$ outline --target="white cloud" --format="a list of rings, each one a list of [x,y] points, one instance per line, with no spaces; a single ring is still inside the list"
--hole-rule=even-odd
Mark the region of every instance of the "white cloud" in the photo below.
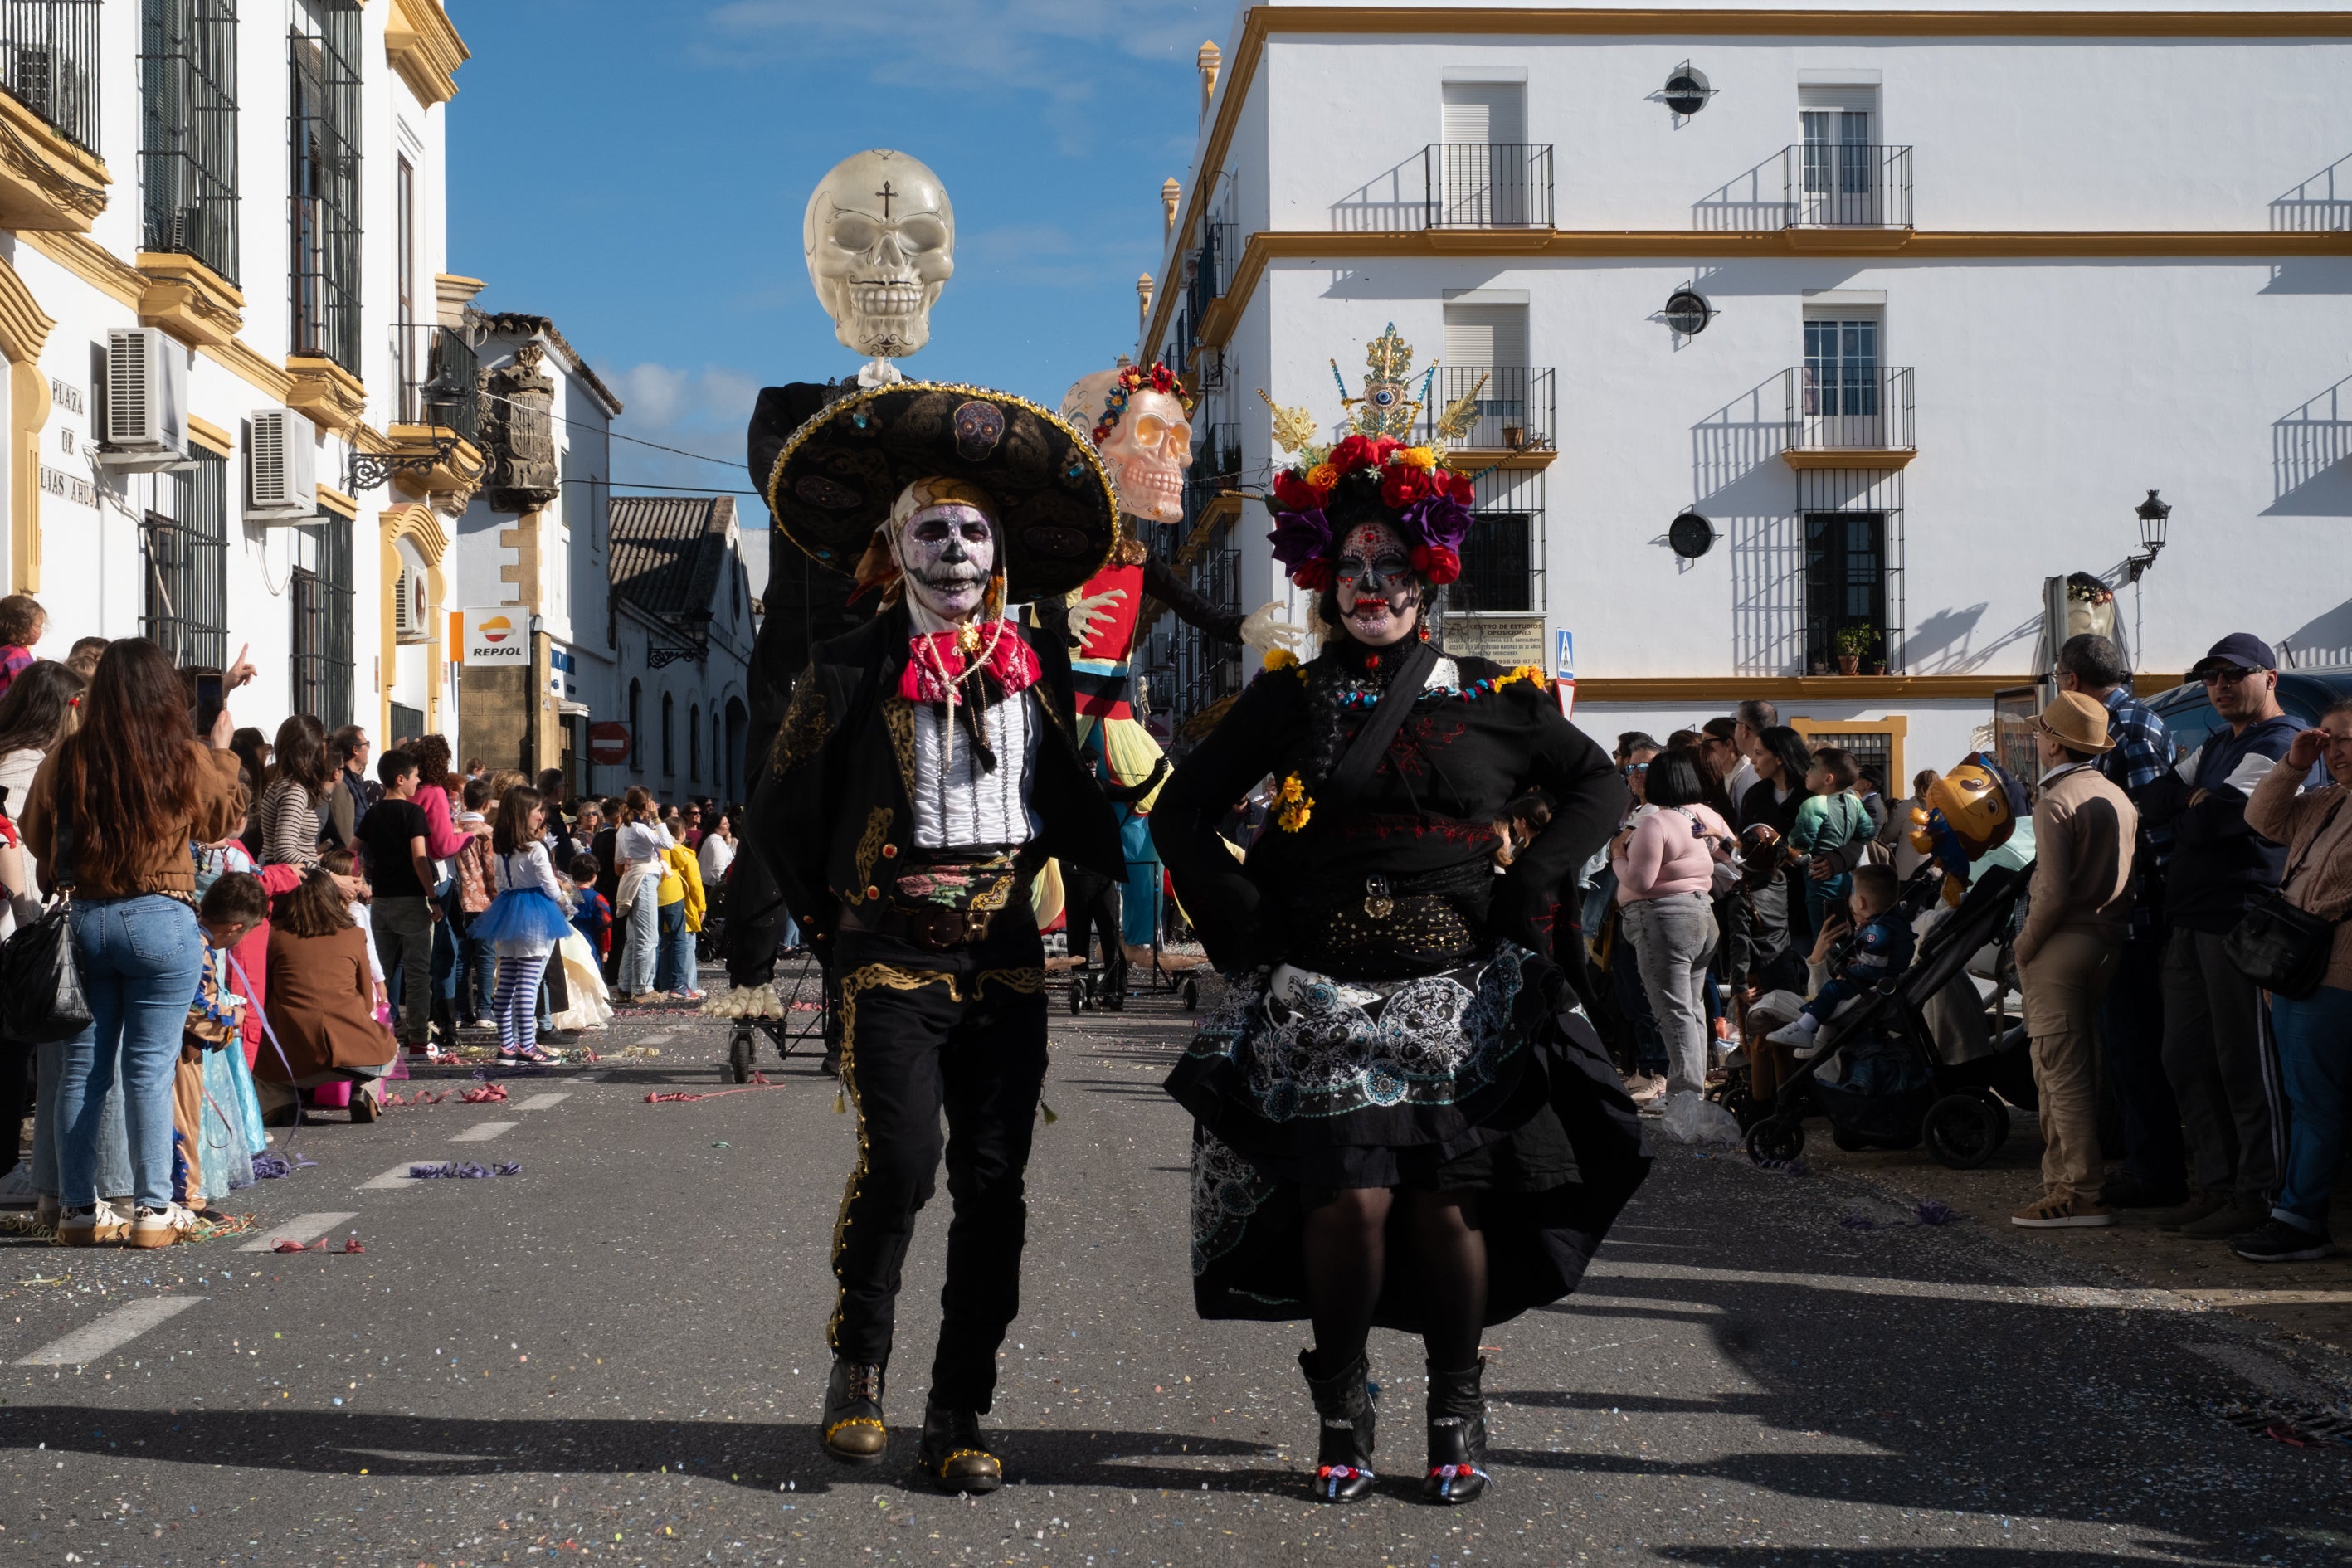
[[[626,408],[614,433],[718,460],[710,462],[618,440],[613,458],[614,477],[627,489],[626,480],[726,489],[744,487],[744,435],[761,383],[735,370],[716,366],[688,369],[648,362],[626,368],[599,367],[599,374],[614,390]]]

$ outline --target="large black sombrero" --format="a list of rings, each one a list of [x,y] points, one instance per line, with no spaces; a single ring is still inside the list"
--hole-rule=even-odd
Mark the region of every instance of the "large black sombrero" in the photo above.
[[[827,404],[820,387],[770,388],[761,393],[749,432],[752,470],[778,528],[817,562],[837,571],[851,572],[906,486],[922,478],[950,478],[971,483],[995,499],[1008,597],[1019,603],[1065,593],[1082,584],[1103,564],[1117,534],[1117,502],[1110,480],[1091,444],[1054,413],[1013,395],[980,387],[927,383],[904,383],[851,393]]]

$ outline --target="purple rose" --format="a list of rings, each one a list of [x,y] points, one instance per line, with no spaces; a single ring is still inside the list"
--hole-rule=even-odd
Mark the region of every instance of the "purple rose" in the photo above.
[[[1275,559],[1292,570],[1328,552],[1332,538],[1332,528],[1322,508],[1302,510],[1274,512],[1275,526],[1268,537]]]
[[[1398,526],[1409,542],[1457,552],[1472,526],[1473,512],[1452,497],[1431,495],[1408,504],[1398,512]]]

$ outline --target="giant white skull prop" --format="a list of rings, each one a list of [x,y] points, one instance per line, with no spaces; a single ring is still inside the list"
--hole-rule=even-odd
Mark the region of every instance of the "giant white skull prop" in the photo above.
[[[1122,409],[1097,440],[1097,447],[1111,475],[1123,511],[1139,521],[1167,522],[1181,521],[1184,471],[1191,466],[1192,426],[1180,397],[1145,385],[1130,393]],[[1122,372],[1115,369],[1087,375],[1070,388],[1062,403],[1062,416],[1082,430],[1095,430],[1105,418],[1107,405]]]
[[[951,205],[939,177],[921,162],[894,150],[876,149],[856,153],[833,168],[811,195],[804,216],[804,253],[813,285],[835,326],[837,341],[858,353],[884,360],[909,355],[924,346],[929,338],[929,312],[953,270],[954,221]]]

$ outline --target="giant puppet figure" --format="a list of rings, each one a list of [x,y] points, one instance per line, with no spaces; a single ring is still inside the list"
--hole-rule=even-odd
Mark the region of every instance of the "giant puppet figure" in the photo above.
[[[1072,952],[1084,957],[1088,925],[1101,929],[1111,998],[1121,993],[1126,964],[1118,942],[1139,946],[1151,941],[1159,865],[1150,845],[1148,814],[1168,771],[1160,748],[1136,716],[1132,663],[1142,606],[1154,599],[1214,640],[1248,645],[1263,653],[1297,647],[1304,632],[1275,619],[1276,602],[1247,613],[1218,606],[1198,593],[1146,546],[1142,537],[1152,525],[1181,521],[1185,471],[1192,465],[1192,402],[1180,379],[1163,364],[1123,364],[1083,377],[1066,391],[1060,408],[1064,419],[1090,435],[1113,480],[1126,523],[1108,562],[1061,606],[1040,606],[1041,621],[1066,617],[1082,745],[1092,753],[1113,797],[1120,802],[1129,873],[1122,917],[1118,891],[1080,869],[1066,871]]]
[[[1089,444],[1047,410],[988,388],[907,382],[852,391],[802,421],[777,388],[762,395],[751,430],[755,475],[782,534],[818,561],[845,563],[880,602],[872,621],[813,648],[752,798],[745,837],[839,989],[842,1084],[857,1120],[857,1152],[835,1233],[831,1371],[820,1436],[827,1454],[845,1463],[878,1463],[888,1446],[883,1402],[901,1265],[944,1151],[952,1201],[941,1320],[917,1462],[943,1490],[991,1491],[1002,1473],[978,1423],[992,1403],[1000,1344],[1015,1310],[1025,1220],[1024,1176],[1047,1055],[1043,951],[1027,889],[1047,857],[1112,878],[1122,871],[1116,816],[1076,745],[1067,651],[1057,635],[1008,619],[1007,602],[1068,592],[1100,566],[1118,526],[1109,484]]]
[[[804,210],[803,246],[808,276],[842,345],[869,358],[853,377],[793,384],[762,392],[765,423],[789,430],[851,391],[904,380],[894,361],[922,349],[929,338],[929,312],[953,272],[955,223],[952,205],[939,177],[919,161],[897,151],[876,149],[855,153],[834,167],[815,187]],[[748,683],[751,712],[748,758],[767,755],[792,689],[814,647],[866,623],[873,603],[853,599],[854,554],[846,561],[797,550],[772,550]],[[786,910],[757,861],[739,867],[731,878],[727,956],[732,990],[706,1005],[706,1011],[730,1016],[774,1014],[782,1006],[770,985]],[[828,1065],[837,1059],[837,1028],[828,1036]],[[761,456],[755,437],[751,458],[756,481]]]

